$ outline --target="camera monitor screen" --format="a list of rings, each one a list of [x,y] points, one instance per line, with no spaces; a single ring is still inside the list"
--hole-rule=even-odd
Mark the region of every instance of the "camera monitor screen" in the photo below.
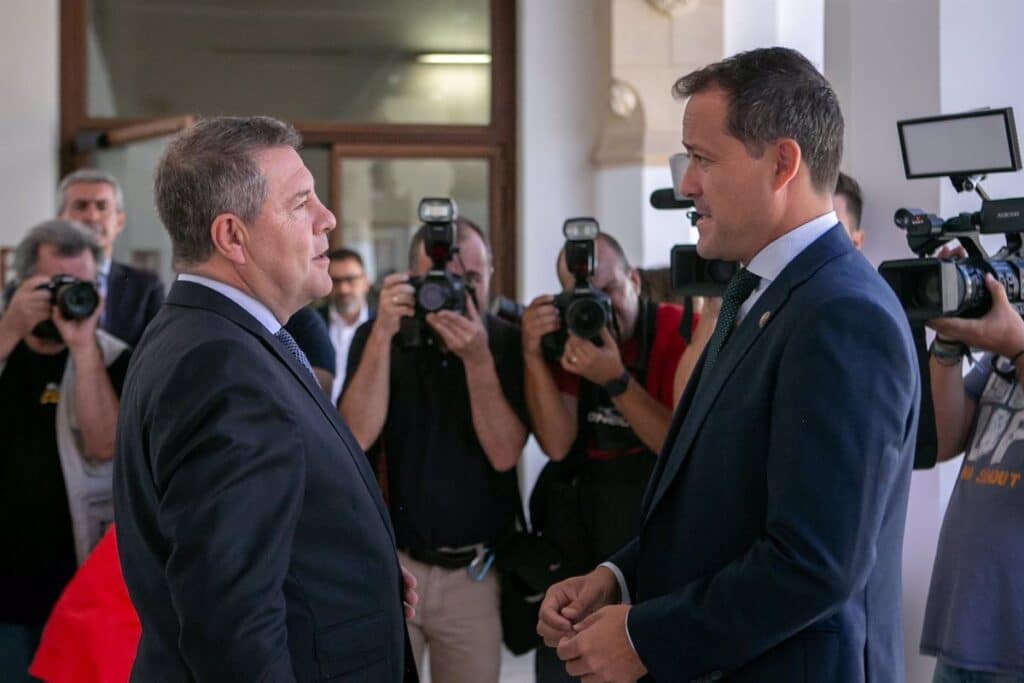
[[[1002,108],[899,121],[898,127],[905,172],[907,179],[960,175],[973,175],[1021,170],[1021,161],[1012,108]]]

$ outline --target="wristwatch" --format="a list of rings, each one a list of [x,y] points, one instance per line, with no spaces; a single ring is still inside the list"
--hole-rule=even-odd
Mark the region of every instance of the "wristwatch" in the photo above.
[[[603,385],[603,389],[607,392],[609,396],[613,398],[622,394],[627,390],[631,377],[628,369],[624,369],[623,373],[618,377],[610,381]]]

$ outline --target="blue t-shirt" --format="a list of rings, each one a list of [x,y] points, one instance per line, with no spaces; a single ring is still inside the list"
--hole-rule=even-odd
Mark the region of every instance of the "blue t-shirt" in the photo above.
[[[1007,360],[1000,358],[998,367],[1006,369],[1008,377],[992,371],[992,355],[986,354],[965,378],[966,393],[977,404],[971,437],[942,526],[925,615],[920,652],[938,657],[947,664],[971,670],[1024,675],[1024,391],[1018,383]]]

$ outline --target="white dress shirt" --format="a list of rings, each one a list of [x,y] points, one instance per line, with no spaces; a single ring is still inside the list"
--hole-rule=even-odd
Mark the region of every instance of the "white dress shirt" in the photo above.
[[[195,274],[182,273],[176,278],[180,281],[190,282],[204,286],[221,294],[235,303],[251,315],[265,327],[271,335],[276,335],[282,326],[267,306],[248,294],[232,286],[216,280]]]
[[[346,376],[348,354],[353,337],[357,328],[369,320],[369,311],[365,301],[354,324],[349,325],[332,304],[328,304],[329,328],[329,335],[336,354],[336,368],[331,393],[331,401],[336,404],[342,390]]]

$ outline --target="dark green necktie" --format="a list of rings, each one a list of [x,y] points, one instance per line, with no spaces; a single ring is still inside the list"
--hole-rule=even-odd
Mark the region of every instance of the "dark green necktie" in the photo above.
[[[740,308],[757,286],[761,278],[744,268],[735,273],[729,282],[725,291],[716,325],[708,345],[707,354],[701,375],[702,378],[708,377],[719,355],[731,332]]]

